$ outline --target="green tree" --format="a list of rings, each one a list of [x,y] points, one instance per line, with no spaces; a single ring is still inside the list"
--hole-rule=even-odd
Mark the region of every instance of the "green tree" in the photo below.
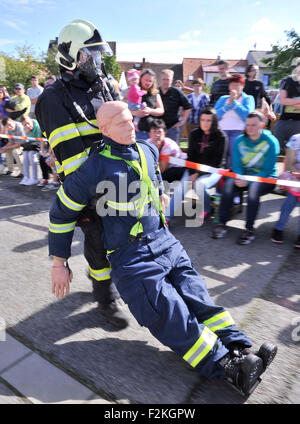
[[[58,76],[60,72],[58,63],[55,61],[55,57],[57,53],[57,47],[55,46],[54,45],[51,49],[50,48],[44,58],[44,62],[46,66],[49,71],[49,74]]]
[[[4,53],[0,53],[0,60],[2,64],[2,70],[0,73],[0,84],[5,86],[12,95],[14,86],[17,83],[22,83],[26,87],[30,86],[30,77],[34,74],[38,76],[43,79],[47,73],[49,73],[45,65],[38,56],[36,56],[32,48],[27,45],[16,47],[16,55],[8,55]]]
[[[273,57],[261,60],[268,65],[272,71],[272,80],[274,84],[278,86],[282,78],[292,73],[295,66],[295,59],[300,57],[300,37],[296,31],[293,29],[289,31],[285,31],[287,38],[287,43],[282,46],[278,45],[274,45],[272,49]]]
[[[117,81],[119,81],[122,71],[122,69],[120,65],[116,60],[116,58],[114,55],[110,57],[104,55],[104,62],[107,73],[112,75]]]

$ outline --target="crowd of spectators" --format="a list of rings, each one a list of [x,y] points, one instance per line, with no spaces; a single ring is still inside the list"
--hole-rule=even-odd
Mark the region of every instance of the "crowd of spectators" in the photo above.
[[[280,87],[280,92],[276,99],[269,96],[262,82],[257,79],[259,68],[255,65],[248,65],[244,76],[237,74],[230,74],[228,62],[220,60],[217,64],[220,78],[212,84],[209,96],[205,91],[204,81],[199,78],[192,81],[191,89],[185,90],[184,84],[178,80],[173,83],[173,70],[165,69],[160,74],[158,91],[156,87],[156,76],[152,70],[143,70],[138,85],[141,89],[145,89],[145,84],[142,78],[143,73],[151,74],[151,80],[155,82],[155,100],[149,105],[149,96],[141,94],[140,103],[151,107],[159,100],[159,107],[155,115],[147,111],[131,112],[135,115],[142,117],[136,134],[137,138],[147,139],[156,145],[162,155],[183,159],[185,154],[180,148],[182,129],[185,125],[188,140],[186,160],[216,168],[224,168],[232,171],[239,175],[247,175],[270,178],[279,178],[277,167],[279,153],[285,154],[282,177],[300,182],[299,147],[300,131],[300,60],[296,64],[294,74],[284,78]],[[211,193],[216,193],[220,199],[217,222],[211,236],[216,239],[224,237],[228,229],[226,225],[231,216],[233,203],[242,202],[244,192],[248,193],[245,228],[238,238],[238,244],[248,244],[255,239],[254,226],[259,210],[261,196],[272,192],[275,188],[274,184],[249,181],[239,178],[226,178],[217,173],[202,172],[183,167],[171,165],[160,159],[160,166],[164,180],[170,183],[177,182],[170,197],[170,202],[166,210],[166,217],[168,224],[181,204],[189,187],[193,187],[198,196],[203,195],[203,210],[201,218],[207,221],[214,212]],[[300,191],[295,188],[289,190],[281,210],[280,217],[273,230],[272,241],[280,244],[283,239],[283,229],[291,212],[300,199]],[[300,248],[300,226],[294,245]],[[142,126],[143,120],[148,125]],[[126,95],[123,100],[127,102]]]
[[[151,69],[145,69],[140,72],[135,69],[128,71],[127,76],[129,87],[121,96],[123,101],[127,102],[133,116],[137,139],[148,140],[156,145],[161,154],[213,167],[231,170],[239,175],[247,175],[278,178],[276,163],[280,150],[284,157],[282,178],[300,182],[300,59],[293,73],[282,80],[277,99],[269,97],[262,82],[257,79],[258,69],[257,65],[248,65],[244,76],[230,73],[228,62],[218,61],[219,78],[212,84],[209,95],[201,78],[195,78],[188,89],[179,79],[173,82],[174,72],[165,68],[158,77]],[[9,94],[5,87],[0,87],[0,169],[0,174],[19,179],[19,185],[36,185],[46,191],[59,188],[59,184],[55,166],[55,158],[46,140],[42,138],[41,130],[35,116],[35,105],[38,97],[46,86],[53,83],[57,77],[51,76],[41,85],[37,76],[33,75],[30,80],[31,86],[26,89],[22,83],[15,84],[13,93]],[[255,237],[254,224],[259,211],[260,197],[273,191],[274,184],[247,181],[243,179],[222,177],[219,173],[202,172],[169,163],[162,159],[159,163],[163,179],[170,183],[177,182],[166,210],[166,218],[169,223],[185,196],[189,182],[198,195],[203,192],[203,218],[207,219],[214,214],[211,194],[219,194],[220,202],[217,225],[213,229],[212,237],[216,239],[224,237],[228,230],[226,223],[230,218],[233,204],[236,198],[242,198],[245,191],[248,195],[245,228],[237,241],[241,244],[249,244]],[[272,241],[282,244],[284,228],[291,212],[300,200],[300,189],[291,187],[286,193],[279,219],[272,232]],[[186,154],[180,146],[184,127],[187,138]],[[294,245],[300,248],[300,226]],[[18,136],[25,136],[30,139],[22,140]]]
[[[19,184],[25,186],[41,186],[43,191],[57,189],[59,185],[54,163],[55,159],[48,144],[47,140],[43,139],[42,133],[38,122],[35,118],[35,105],[38,97],[42,92],[44,88],[39,84],[39,78],[34,75],[30,78],[31,86],[26,91],[24,85],[20,83],[16,83],[14,87],[14,93],[10,96],[5,86],[0,87],[0,133],[2,137],[0,135],[0,175],[5,175],[20,180]],[[53,83],[57,77],[51,76],[45,81],[44,86]],[[43,179],[38,179],[39,173],[39,169]],[[53,176],[50,181],[49,175]]]

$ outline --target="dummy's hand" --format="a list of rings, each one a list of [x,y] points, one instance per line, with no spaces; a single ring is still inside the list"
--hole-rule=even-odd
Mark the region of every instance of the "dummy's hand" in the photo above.
[[[248,185],[248,182],[244,180],[239,179],[235,179],[235,185],[240,188],[245,187]]]
[[[52,293],[58,298],[63,298],[64,296],[69,294],[69,284],[72,280],[73,278],[73,274],[70,268],[65,266],[64,266],[63,262],[58,263],[54,263],[52,267],[51,278],[52,276]]]

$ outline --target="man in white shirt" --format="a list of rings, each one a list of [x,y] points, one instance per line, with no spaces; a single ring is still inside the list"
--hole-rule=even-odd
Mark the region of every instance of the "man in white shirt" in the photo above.
[[[29,116],[33,119],[36,119],[35,112],[35,105],[37,101],[38,96],[43,92],[43,86],[42,88],[39,84],[39,80],[37,76],[33,75],[31,78],[31,81],[32,87],[28,88],[27,93],[31,101],[31,107]]]

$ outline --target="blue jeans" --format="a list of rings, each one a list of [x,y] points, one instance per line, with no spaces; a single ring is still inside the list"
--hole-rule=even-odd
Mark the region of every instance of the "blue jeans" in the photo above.
[[[180,140],[181,127],[176,128],[172,127],[167,130],[166,137],[168,137],[175,141],[179,146]]]
[[[200,200],[202,200],[202,195],[204,198],[204,211],[209,212],[211,208],[210,203],[210,189],[215,186],[221,178],[221,175],[217,174],[206,174],[198,177],[194,185],[194,188]],[[190,177],[188,171],[185,171],[180,183],[176,188],[168,206],[165,215],[168,220],[173,216],[183,200],[185,195],[189,188],[189,186],[187,183]]]
[[[290,193],[288,193],[286,198],[281,208],[281,210],[280,217],[275,226],[277,230],[283,231],[284,228],[292,211],[299,201],[299,198]],[[298,234],[300,234],[300,219],[299,222]]]
[[[248,192],[247,208],[246,219],[246,229],[253,231],[254,223],[258,213],[260,204],[259,205],[260,196],[267,194],[273,191],[275,185],[273,184],[256,182],[252,182],[246,187],[239,190],[247,190]],[[225,225],[229,219],[230,215],[230,211],[233,203],[233,199],[235,195],[239,188],[235,185],[235,179],[229,178],[225,183],[224,187],[222,191],[221,203],[219,209],[219,222]]]
[[[226,166],[227,168],[231,168],[232,166],[232,156],[233,146],[235,141],[237,137],[243,133],[243,131],[241,130],[224,130],[228,138],[228,142],[226,156]]]

